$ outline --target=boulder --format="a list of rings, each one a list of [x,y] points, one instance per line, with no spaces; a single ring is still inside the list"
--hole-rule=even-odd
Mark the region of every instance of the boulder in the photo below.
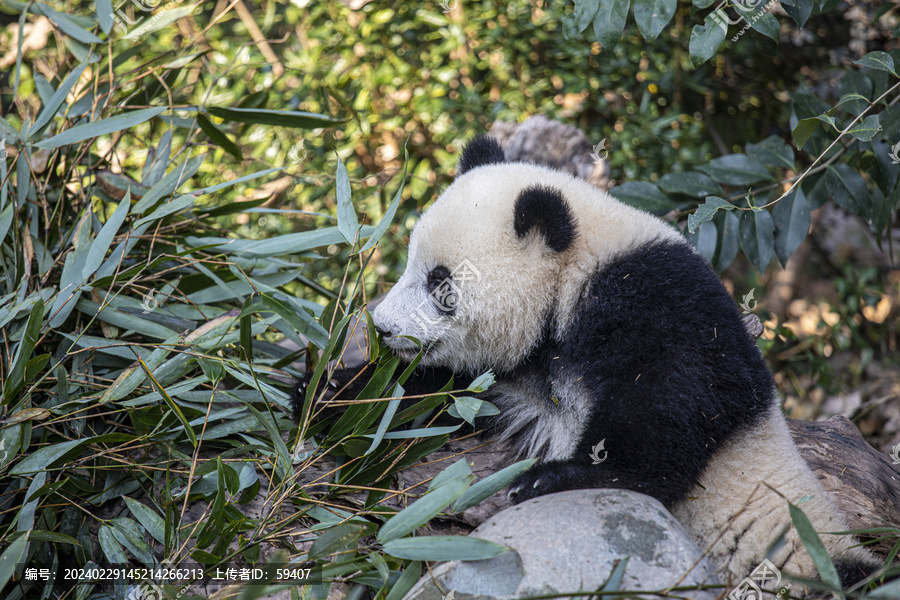
[[[618,561],[629,558],[619,590],[658,591],[669,587],[718,584],[714,568],[683,527],[657,500],[639,493],[614,488],[569,491],[538,497],[500,511],[474,530],[470,535],[507,546],[512,550],[491,559],[474,561],[453,561],[437,564],[406,594],[406,600],[442,600],[452,592],[455,600],[503,600],[536,595],[583,591],[594,592],[604,586]],[[693,600],[712,600],[720,594],[721,588],[685,592]]]

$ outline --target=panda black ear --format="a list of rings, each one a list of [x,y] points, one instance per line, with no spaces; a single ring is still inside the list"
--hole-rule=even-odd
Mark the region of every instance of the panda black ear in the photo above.
[[[518,238],[524,238],[533,228],[537,228],[549,247],[556,252],[561,252],[569,248],[575,240],[576,234],[576,224],[570,208],[561,191],[553,187],[537,186],[530,186],[520,192],[515,204],[514,213],[514,227]]]
[[[496,139],[485,134],[481,134],[476,137],[467,143],[458,162],[456,170],[458,176],[476,167],[484,165],[501,163],[505,162],[505,156],[501,146]]]

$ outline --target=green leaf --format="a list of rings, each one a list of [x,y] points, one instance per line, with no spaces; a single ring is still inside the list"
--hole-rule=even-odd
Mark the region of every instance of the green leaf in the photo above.
[[[26,367],[32,356],[33,351],[41,332],[43,321],[45,305],[42,299],[37,299],[32,307],[8,373],[6,379],[3,383],[3,393],[2,404],[10,404],[15,398],[18,393],[26,383]],[[20,467],[21,463],[11,473]]]
[[[16,569],[23,561],[28,545],[28,531],[17,537],[4,551],[0,557],[0,589],[6,589],[6,585],[12,577]]]
[[[187,236],[186,241],[190,246],[199,246],[212,245],[214,250],[228,254],[241,253],[246,253],[259,258],[275,256],[298,254],[318,247],[344,243],[345,239],[337,227],[325,227],[317,229],[296,233],[282,235],[262,240],[252,240]],[[370,226],[363,226],[360,230],[360,237],[371,234],[374,229]]]
[[[327,127],[346,122],[348,119],[340,119],[310,112],[252,108],[222,107],[210,107],[206,108],[207,112],[224,120],[245,123],[254,123],[306,129],[313,129],[323,127]]]
[[[37,2],[36,6],[44,15],[58,26],[64,33],[85,44],[104,43],[101,39],[92,33],[79,26],[72,18],[65,14],[57,12],[47,5],[43,3]]]
[[[433,478],[428,487],[429,492],[455,480],[468,477],[473,475],[470,467],[465,457],[462,457],[451,465],[440,472]]]
[[[238,160],[242,160],[242,153],[240,147],[233,141],[222,131],[215,126],[204,114],[198,112],[197,117],[198,125],[205,134],[216,144]]]
[[[761,162],[744,154],[731,154],[713,159],[708,166],[701,168],[713,179],[720,183],[737,186],[744,186],[771,180],[772,176]]]
[[[104,225],[91,244],[87,254],[81,276],[82,281],[86,281],[101,265],[112,242],[125,220],[131,206],[131,197],[130,192],[126,192],[113,214]]]
[[[184,432],[195,449],[198,443],[196,436],[188,420],[177,403],[172,399],[165,388],[159,382],[153,374],[150,368],[142,358],[138,355],[137,359],[139,364],[144,371],[146,375],[170,409],[181,423]]]
[[[136,227],[159,220],[173,214],[192,208],[194,205],[195,197],[190,194],[186,194],[178,197],[157,207],[153,212],[135,221],[132,227]]]
[[[714,218],[719,231],[718,238],[718,246],[716,262],[716,267],[717,271],[721,272],[731,265],[738,253],[740,244],[739,231],[740,220],[737,214],[733,211],[719,212],[718,216]]]
[[[861,121],[852,126],[847,132],[854,137],[862,141],[866,142],[870,141],[881,128],[879,121],[878,115],[871,115],[866,117]]]
[[[324,558],[333,554],[355,550],[358,546],[360,537],[368,529],[367,525],[351,522],[347,522],[327,529],[320,534],[313,543],[309,550],[309,558],[313,560]]]
[[[510,485],[516,478],[534,465],[538,459],[527,459],[509,466],[473,484],[451,505],[454,512],[461,512],[477,504]]]
[[[397,539],[383,543],[383,548],[386,553],[394,557],[426,561],[441,561],[458,560],[463,561],[488,559],[509,551],[507,547],[489,541],[471,537],[443,536],[420,536],[411,538]]]
[[[841,581],[828,553],[821,540],[807,517],[800,508],[793,504],[789,503],[789,509],[793,525],[807,552],[815,565],[823,583],[830,586],[836,590],[842,590]]]
[[[879,115],[880,121],[883,128],[883,136],[887,139],[894,143],[893,139],[900,135],[900,104],[896,104],[884,108]],[[899,141],[895,143],[900,143]]]
[[[802,150],[803,147],[815,131],[820,121],[816,118],[807,118],[798,121],[797,125],[792,132],[792,138],[796,148]]]
[[[722,9],[717,9],[705,17],[703,25],[695,25],[692,30],[689,45],[689,52],[694,65],[699,66],[711,58],[725,40],[727,33],[726,18]]]
[[[337,213],[338,229],[346,241],[352,245],[356,241],[359,227],[357,217],[352,203],[350,183],[348,171],[339,157],[336,176]]]
[[[50,149],[72,144],[103,135],[127,129],[151,119],[165,111],[169,107],[153,107],[155,108],[140,109],[112,117],[72,127],[48,139],[40,141],[34,144],[35,147]]]
[[[609,193],[624,203],[639,209],[659,215],[674,209],[674,203],[663,194],[655,184],[642,181],[632,181],[610,188]]]
[[[129,41],[135,40],[143,36],[166,27],[184,17],[193,14],[196,4],[190,5],[180,6],[167,10],[163,11],[136,28],[128,32],[122,39]]]
[[[190,179],[202,165],[206,158],[206,153],[186,160],[163,176],[154,184],[132,208],[132,214],[143,214],[154,207],[162,198],[170,196],[175,190]],[[203,189],[203,194],[212,189]]]
[[[480,393],[485,391],[496,382],[496,378],[492,370],[489,370],[474,379],[468,387],[467,390],[473,393]]]
[[[781,2],[781,6],[793,19],[799,28],[803,27],[811,14],[814,7],[814,0],[794,0],[791,2]]]
[[[76,83],[86,67],[89,63],[83,63],[73,70],[60,85],[56,91],[48,101],[29,130],[28,138],[33,139],[37,136],[57,113],[60,107],[65,101],[68,94]]]
[[[867,218],[868,214],[868,193],[865,181],[859,172],[846,163],[837,163],[828,167],[825,177],[828,190],[834,200],[838,205],[854,214]]]
[[[750,143],[746,144],[746,150],[748,155],[757,160],[764,165],[794,169],[794,150],[778,136],[772,135],[761,142],[757,144]]]
[[[290,305],[267,293],[262,293],[259,298],[261,304],[281,317],[300,334],[306,336],[308,340],[319,348],[323,348],[327,345],[329,337],[328,332],[307,313],[304,309]],[[254,309],[256,304],[249,308]]]
[[[436,427],[432,427],[389,432],[384,435],[384,439],[406,439],[430,437],[444,435],[455,432],[462,427],[462,422],[458,425],[454,426]],[[366,437],[373,437],[368,435]]]
[[[853,63],[877,70],[886,71],[896,76],[899,76],[895,70],[893,58],[885,52],[881,51],[873,51],[865,55],[860,59]]]
[[[394,584],[387,595],[384,600],[402,600],[419,579],[422,572],[422,566],[420,561],[413,561],[406,566],[401,575]]]
[[[157,513],[140,502],[132,498],[126,496],[122,496],[129,510],[150,535],[161,544],[165,544],[165,522]]]
[[[382,416],[381,420],[368,449],[362,456],[368,456],[375,450],[382,441],[385,434],[400,404],[404,391],[402,387],[398,384],[390,395],[396,399],[389,401],[386,409]]]
[[[32,452],[19,463],[9,471],[9,475],[24,475],[44,470],[69,452],[94,438],[87,437],[76,440],[47,445]]]
[[[125,564],[127,561],[127,557],[122,547],[116,539],[112,527],[104,524],[100,526],[98,533],[98,540],[101,548],[105,556],[110,563],[117,564]]]
[[[74,236],[74,250],[66,256],[59,284],[59,290],[49,312],[50,318],[49,327],[57,328],[62,325],[76,306],[81,293],[80,287],[84,283],[83,274],[85,262],[91,246],[91,227],[92,215],[89,207],[76,225]]]
[[[859,93],[851,92],[842,95],[840,99],[834,107],[835,109],[847,103],[853,102],[855,106],[859,105],[861,107],[859,110],[863,110],[869,105],[869,101],[866,97]],[[858,112],[854,108],[850,107],[852,112]]]
[[[634,0],[633,12],[635,21],[642,36],[648,41],[652,41],[656,39],[664,28],[669,22],[674,14],[677,4],[677,0]]]
[[[718,242],[718,232],[715,224],[709,221],[700,224],[698,229],[694,232],[688,232],[686,236],[688,240],[698,251],[702,255],[711,263],[714,260]]]
[[[593,21],[595,35],[602,45],[604,49],[609,50],[615,46],[621,37],[624,29],[630,4],[630,0],[603,0]]]
[[[718,210],[733,210],[735,207],[725,199],[714,196],[709,196],[703,204],[698,206],[695,212],[689,216],[687,225],[689,233],[693,233],[701,223],[712,220]]]
[[[747,256],[762,274],[770,261],[774,250],[774,222],[770,213],[765,210],[750,210],[743,213],[740,224],[740,232],[741,246]]]
[[[462,495],[473,480],[474,476],[469,476],[453,479],[422,496],[415,502],[392,517],[381,527],[376,537],[377,541],[383,544],[402,537],[411,533],[434,517]],[[399,556],[403,558],[419,558],[412,556]],[[438,559],[424,559],[428,560],[440,560]]]
[[[780,25],[778,19],[770,13],[766,12],[761,12],[763,13],[756,18],[751,23],[751,28],[760,33],[768,37],[777,43],[780,41]]]
[[[450,407],[449,413],[453,416],[462,418],[473,426],[474,424],[474,418],[481,416],[491,416],[499,414],[499,410],[491,403],[472,396],[461,396],[456,398],[454,405]]]
[[[108,35],[114,25],[113,10],[111,0],[96,0],[95,5],[95,13],[99,24],[103,32]]]
[[[694,171],[687,172],[677,172],[669,173],[660,178],[657,183],[660,189],[668,193],[679,193],[694,197],[702,197],[711,196],[723,193],[721,187],[705,174]]]
[[[775,251],[783,266],[807,236],[810,225],[810,206],[802,189],[798,186],[786,197],[777,202],[772,211],[776,231],[775,242]]]
[[[594,19],[597,12],[600,6],[600,0],[576,0],[575,3],[574,17],[578,33],[584,32]]]

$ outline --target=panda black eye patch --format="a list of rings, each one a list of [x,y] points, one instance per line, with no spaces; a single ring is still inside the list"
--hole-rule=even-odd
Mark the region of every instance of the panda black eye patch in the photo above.
[[[576,224],[570,208],[561,191],[555,188],[542,186],[530,186],[520,192],[516,201],[514,211],[514,227],[518,238],[523,238],[532,228],[537,228],[549,247],[556,252],[561,252],[569,248],[575,240],[576,232]]]
[[[428,274],[426,285],[430,295],[431,300],[439,310],[447,316],[454,316],[459,299],[459,295],[453,280],[451,272],[447,267],[441,265],[431,269]]]

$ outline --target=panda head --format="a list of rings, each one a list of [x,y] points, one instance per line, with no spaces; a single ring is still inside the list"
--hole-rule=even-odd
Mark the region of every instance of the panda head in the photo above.
[[[417,338],[425,351],[421,365],[448,366],[458,371],[474,372],[489,368],[504,372],[518,364],[541,336],[556,293],[555,272],[579,233],[575,217],[559,186],[544,184],[540,176],[522,177],[520,165],[506,163],[500,145],[492,138],[480,135],[466,146],[457,165],[457,178],[421,218],[411,234],[407,266],[401,278],[375,310],[374,321],[386,344],[403,359],[410,360],[419,353],[419,345],[408,337]]]
[[[560,171],[532,164],[506,162],[500,145],[492,138],[480,135],[466,146],[458,163],[456,179],[420,219],[410,237],[407,266],[402,276],[375,310],[374,321],[386,344],[403,359],[410,361],[419,353],[418,339],[425,352],[420,364],[445,367],[475,375],[489,368],[501,373],[517,367],[544,336],[560,334],[589,276],[595,273],[601,258],[621,250],[632,237],[645,238],[664,224],[653,225],[645,232],[646,219],[657,222],[654,217],[621,204],[589,184]]]

